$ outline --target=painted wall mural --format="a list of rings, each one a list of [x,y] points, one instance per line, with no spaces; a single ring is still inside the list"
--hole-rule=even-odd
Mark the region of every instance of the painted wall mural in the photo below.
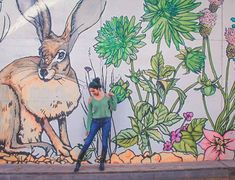
[[[112,130],[110,136],[107,163],[143,163],[176,162],[235,159],[235,57],[235,14],[233,9],[235,1],[211,0],[206,1],[192,0],[131,0],[127,2],[123,0],[114,1],[108,0],[56,0],[52,2],[45,0],[16,0],[8,1],[0,0],[0,118],[0,164],[5,163],[70,164],[74,163],[84,142],[87,110],[87,100],[89,96],[88,83],[95,77],[101,77],[104,92],[113,92],[118,97],[118,110],[112,114]],[[99,161],[101,148],[101,135],[99,132],[84,158],[84,163],[95,163]]]

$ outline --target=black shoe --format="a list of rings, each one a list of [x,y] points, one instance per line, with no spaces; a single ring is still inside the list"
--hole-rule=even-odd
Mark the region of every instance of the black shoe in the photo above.
[[[105,163],[101,162],[99,168],[100,171],[104,171],[105,167],[104,168],[104,164]]]
[[[74,170],[75,173],[79,171],[81,164],[82,163],[78,162],[77,161],[76,166]]]

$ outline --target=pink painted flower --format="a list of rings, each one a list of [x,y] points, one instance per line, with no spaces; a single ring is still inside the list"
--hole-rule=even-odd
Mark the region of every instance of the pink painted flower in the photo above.
[[[234,45],[235,47],[235,28],[226,28],[225,31],[225,38],[228,43]]]
[[[224,0],[207,0],[211,3],[209,4],[213,4],[219,6],[223,4]]]
[[[230,159],[230,160],[234,159],[235,152],[234,154],[235,148],[235,132],[234,130],[226,132],[223,136],[218,133],[217,132],[205,129],[203,130],[205,138],[199,143],[200,147],[205,151],[204,154],[204,159],[207,160],[218,160],[216,159],[223,160]]]
[[[181,132],[181,129],[177,129],[176,131],[172,131],[171,133],[171,137],[170,138],[172,143],[176,142],[176,143],[180,142],[182,135],[180,132]]]
[[[186,121],[191,121],[194,114],[192,113],[194,112],[187,112],[183,113],[183,115]]]
[[[217,17],[216,13],[213,13],[207,8],[199,12],[203,14],[204,15],[200,17],[199,20],[200,24],[203,25],[207,26],[209,28],[213,28],[216,23],[216,17]]]
[[[172,143],[170,141],[166,141],[164,144],[163,150],[166,151],[168,151],[172,150]]]
[[[185,125],[181,127],[182,132],[183,131],[187,131],[187,129],[189,125],[190,124],[185,124]]]

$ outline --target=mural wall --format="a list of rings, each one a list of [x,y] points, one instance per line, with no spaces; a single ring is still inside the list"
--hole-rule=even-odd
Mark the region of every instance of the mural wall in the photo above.
[[[87,105],[89,96],[88,84],[95,77],[101,77],[104,92],[113,92],[118,98],[118,109],[112,115],[112,130],[110,136],[107,163],[143,163],[176,162],[235,159],[235,60],[235,21],[235,0],[131,0],[127,1],[123,0],[112,1],[108,0],[53,0],[0,0],[0,136],[0,164],[9,163],[71,164],[75,162],[86,137],[86,125]],[[95,163],[99,161],[101,149],[101,135],[99,132],[85,156],[84,163]]]

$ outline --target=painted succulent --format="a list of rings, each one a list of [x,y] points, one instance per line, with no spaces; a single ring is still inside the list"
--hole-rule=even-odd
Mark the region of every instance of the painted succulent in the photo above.
[[[120,103],[130,96],[130,95],[132,92],[129,88],[128,90],[129,86],[129,82],[128,81],[124,82],[121,78],[114,84],[111,84],[111,92],[112,92],[116,95],[117,99],[117,102]]]
[[[199,76],[198,81],[201,85],[201,87],[199,88],[195,88],[195,90],[200,90],[202,94],[206,96],[210,96],[214,94],[215,94],[217,88],[218,88],[216,84],[219,80],[219,78],[215,80],[211,81],[213,80],[208,79],[207,75],[205,74],[201,76]]]
[[[142,41],[145,37],[147,35],[143,34],[139,34],[139,33],[141,29],[141,24],[140,22],[136,24],[136,20],[134,16],[129,20],[127,16],[123,17],[123,16],[119,17],[113,17],[110,21],[106,21],[105,23],[98,32],[98,36],[96,37],[97,43],[94,47],[100,58],[106,60],[105,64],[109,66],[113,63],[114,67],[119,67],[122,61],[122,60],[129,64],[132,60],[136,60],[137,58],[136,52],[137,53],[139,48],[141,48],[146,45],[146,43]]]
[[[196,0],[144,0],[144,9],[145,13],[142,17],[144,22],[148,22],[148,24],[144,31],[145,32],[151,28],[153,28],[152,35],[152,43],[160,43],[164,35],[166,43],[170,47],[172,40],[177,50],[179,49],[179,44],[184,45],[184,38],[190,40],[195,40],[191,33],[192,32],[199,32],[199,26],[197,21],[201,14],[192,12],[195,9],[200,6],[201,2],[196,2]]]
[[[189,73],[191,71],[197,74],[197,73],[201,72],[205,65],[205,58],[206,58],[204,54],[201,50],[201,47],[198,47],[194,48],[186,48],[182,50],[180,50],[180,54],[176,55],[177,58],[184,61],[184,66],[186,69],[187,73]]]

